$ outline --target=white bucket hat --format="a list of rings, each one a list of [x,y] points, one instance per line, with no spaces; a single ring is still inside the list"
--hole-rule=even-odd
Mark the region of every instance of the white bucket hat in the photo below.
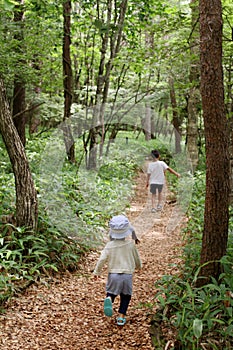
[[[118,216],[113,216],[109,223],[110,229],[110,230],[109,234],[112,239],[121,239],[125,238],[129,235],[134,231],[134,228],[131,226],[129,221],[127,217],[123,215],[116,215]]]

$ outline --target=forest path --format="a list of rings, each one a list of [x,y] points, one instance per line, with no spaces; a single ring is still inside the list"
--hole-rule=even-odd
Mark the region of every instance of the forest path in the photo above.
[[[137,235],[141,242],[137,245],[143,264],[143,269],[134,273],[133,296],[129,306],[126,325],[122,328],[116,325],[115,318],[119,304],[119,296],[114,302],[114,315],[111,319],[103,315],[103,301],[105,296],[106,270],[104,270],[101,278],[95,281],[91,272],[99,256],[97,252],[89,254],[82,263],[79,270],[72,274],[67,273],[60,278],[54,279],[48,284],[32,285],[23,295],[10,301],[7,306],[6,313],[0,316],[0,350],[81,350],[128,350],[133,349],[152,350],[150,331],[150,322],[152,314],[156,312],[156,304],[152,307],[156,290],[153,283],[165,274],[177,273],[175,263],[179,263],[179,250],[181,246],[180,229],[185,219],[179,212],[178,206],[170,200],[165,188],[164,195],[165,200],[163,212],[150,213],[150,202],[148,198],[148,191],[145,187],[145,173],[141,172],[136,180],[135,194],[131,202],[131,208],[127,211],[127,215],[135,229]]]

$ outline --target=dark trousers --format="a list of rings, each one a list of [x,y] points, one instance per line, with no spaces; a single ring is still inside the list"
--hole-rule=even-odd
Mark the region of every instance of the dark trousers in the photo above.
[[[131,300],[131,295],[127,295],[122,293],[120,295],[120,300],[119,313],[126,315],[126,314],[130,300]],[[107,297],[111,297],[112,303],[113,303],[115,299],[118,296],[110,293],[107,293]]]

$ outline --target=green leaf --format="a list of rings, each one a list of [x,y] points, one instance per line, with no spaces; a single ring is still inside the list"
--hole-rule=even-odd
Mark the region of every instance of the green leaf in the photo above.
[[[231,317],[232,319],[233,313],[232,311],[233,311],[232,307],[227,307],[226,309],[229,316],[230,317]]]
[[[6,256],[7,261],[8,260],[12,253],[10,250],[8,250]]]
[[[159,303],[160,303],[162,307],[165,307],[166,303],[164,299],[160,294],[157,299]]]
[[[195,319],[193,323],[193,331],[196,338],[199,339],[201,337],[203,329],[203,321],[199,319]]]
[[[12,0],[4,0],[0,1],[1,8],[3,5],[4,10],[8,11],[12,11],[14,8],[16,4],[17,6],[17,2]]]

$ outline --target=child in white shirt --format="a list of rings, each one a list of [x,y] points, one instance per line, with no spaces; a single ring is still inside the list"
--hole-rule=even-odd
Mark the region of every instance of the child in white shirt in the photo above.
[[[153,158],[153,162],[150,162],[148,166],[147,173],[147,182],[146,184],[147,188],[150,184],[150,191],[152,195],[152,212],[156,212],[155,204],[155,200],[157,191],[158,191],[158,201],[157,210],[161,210],[162,208],[162,192],[163,186],[165,183],[165,171],[167,170],[171,173],[175,175],[179,178],[180,176],[181,175],[167,165],[164,161],[160,161],[159,159],[160,157],[160,153],[156,150],[152,150],[151,154]]]

